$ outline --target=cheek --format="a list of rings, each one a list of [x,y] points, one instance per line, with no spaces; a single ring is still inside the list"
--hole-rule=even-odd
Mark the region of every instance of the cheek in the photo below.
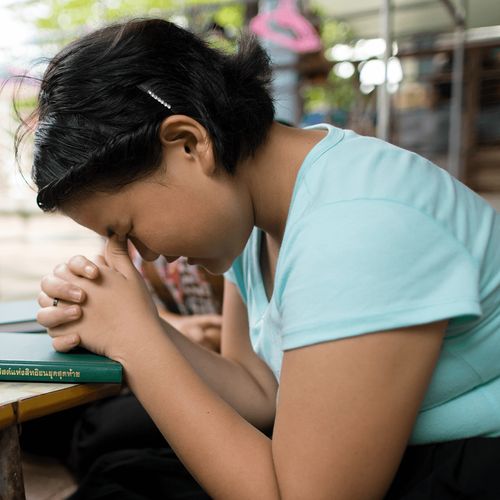
[[[229,190],[218,189],[202,196],[198,193],[192,193],[190,197],[185,196],[181,199],[175,199],[172,195],[168,201],[150,212],[150,216],[142,220],[142,224],[134,224],[134,229],[138,238],[152,251],[160,254],[174,256],[181,255],[189,257],[221,260],[232,262],[242,251],[253,227],[253,219],[252,212],[240,200],[236,195]]]
[[[227,205],[221,207],[214,205],[202,207],[196,215],[192,218],[181,228],[182,232],[180,238],[185,241],[188,248],[186,248],[187,256],[221,260],[228,260],[232,262],[242,251],[250,234],[252,227],[239,211],[228,209]]]
[[[253,228],[253,217],[250,211],[248,214],[237,202],[232,204],[228,204],[218,210],[214,210],[210,219],[206,219],[199,229],[203,231],[206,239],[205,244],[212,248],[212,255],[222,260],[229,259],[229,265],[242,252],[245,246]]]

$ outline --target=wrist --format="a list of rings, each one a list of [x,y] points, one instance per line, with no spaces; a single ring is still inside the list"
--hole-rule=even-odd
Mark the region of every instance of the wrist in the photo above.
[[[165,341],[165,332],[159,318],[141,324],[141,328],[128,338],[121,338],[113,352],[109,357],[118,362],[122,365],[125,375],[129,371],[138,359],[146,359],[157,350],[159,344]]]

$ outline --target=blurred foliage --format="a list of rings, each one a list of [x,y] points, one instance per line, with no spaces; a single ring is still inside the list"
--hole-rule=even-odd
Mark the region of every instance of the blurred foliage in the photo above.
[[[321,85],[306,85],[302,90],[302,96],[304,100],[304,111],[310,113],[318,110],[325,111],[323,110],[336,109],[349,110],[357,97],[355,77],[344,79],[337,76],[332,71],[328,76],[327,82]]]
[[[333,20],[334,19],[327,19],[325,16],[318,12],[317,14],[322,20],[320,27],[321,33],[321,38],[325,47],[331,47],[336,44],[341,43],[347,43],[352,42],[355,38],[353,30],[347,23]]]
[[[244,26],[245,20],[245,2],[237,3],[232,0],[37,0],[19,0],[12,8],[23,20],[35,24],[40,30],[38,44],[47,46],[47,52],[53,53],[79,35],[108,23],[136,17],[162,17],[199,33],[204,33],[209,43],[218,48],[231,52],[235,50],[237,35]],[[357,72],[349,79],[338,78],[332,71],[323,84],[304,85],[301,90],[305,110],[309,112],[319,109],[349,109],[356,98]],[[314,7],[310,13],[316,24],[325,48],[329,48],[338,43],[350,43],[354,38],[354,34],[348,24],[328,19],[320,8]],[[211,32],[209,27],[215,27]]]
[[[236,47],[236,35],[244,25],[245,5],[231,3],[227,0],[37,0],[20,0],[11,6],[13,10],[23,21],[36,25],[40,32],[36,43],[43,47],[43,51],[48,55],[55,53],[62,47],[83,33],[97,28],[109,23],[136,17],[160,17],[205,34],[208,42],[217,48],[228,51],[234,51]],[[13,100],[20,116],[26,119],[35,108],[37,103],[36,88],[26,85],[26,95],[17,94]],[[15,114],[14,107],[10,111]],[[219,29],[209,29],[215,27]]]
[[[222,6],[214,15],[214,21],[221,26],[226,27],[242,28],[244,24],[245,18],[245,7],[243,4],[237,5]]]
[[[30,95],[26,96],[21,97],[17,96],[15,101],[18,111],[22,114],[28,114],[36,106],[37,102],[37,97],[34,95]]]
[[[212,28],[204,38],[214,47],[229,53],[235,52],[237,47],[237,39],[240,32],[244,27],[245,21],[245,5],[241,4],[237,5],[233,5],[223,6],[214,12],[210,20],[212,26],[207,26]]]
[[[359,76],[356,71],[352,77],[345,79],[339,77],[331,70],[326,81],[321,84],[316,84],[304,85],[301,90],[301,94],[304,102],[304,108],[305,112],[322,111],[336,109],[349,110],[352,106],[356,99],[358,94],[357,90]],[[355,35],[351,27],[344,22],[334,20],[325,15],[321,8],[316,7],[311,10],[311,17],[318,20],[317,25],[325,51],[337,44],[349,44],[355,40]]]
[[[230,0],[41,0],[37,1],[25,0],[19,2],[13,6],[14,11],[27,22],[33,23],[40,29],[41,37],[40,43],[54,43],[60,47],[84,31],[95,29],[108,23],[136,17],[160,17],[168,19],[181,25],[199,31],[214,20],[218,24],[234,31],[242,27],[244,16],[244,5],[233,4]]]

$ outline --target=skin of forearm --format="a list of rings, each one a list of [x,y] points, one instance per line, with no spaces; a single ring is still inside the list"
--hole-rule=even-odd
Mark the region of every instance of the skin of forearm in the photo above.
[[[119,361],[123,364],[128,384],[182,461],[211,497],[219,499],[255,499],[276,500],[280,499],[273,461],[271,440],[248,422],[207,384],[202,379],[172,341],[155,334],[153,339],[140,349],[130,349]],[[219,374],[224,379],[229,378],[237,388],[239,379],[244,384],[241,393],[247,393],[245,398],[251,398],[252,389],[247,392],[248,381],[233,370],[220,369]],[[199,372],[211,372],[209,361],[204,360],[205,367]]]
[[[193,342],[187,338],[165,321],[161,321],[163,330],[178,350],[184,357],[202,380],[245,419],[254,426],[263,431],[269,431],[272,427],[274,421],[276,406],[277,383],[271,372],[264,368],[256,374],[252,374],[245,367],[233,360],[228,359]]]

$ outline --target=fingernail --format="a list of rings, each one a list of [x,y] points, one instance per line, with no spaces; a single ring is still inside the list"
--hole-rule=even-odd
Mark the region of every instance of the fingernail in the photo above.
[[[75,318],[75,319],[79,317],[79,308],[77,307],[70,307],[68,308],[67,309],[67,315],[71,318]]]
[[[74,289],[70,290],[70,296],[73,300],[78,301],[80,301],[82,297],[82,293],[81,290],[77,289]]]
[[[89,265],[85,267],[85,274],[89,277],[93,277],[95,274],[95,268],[92,266]]]
[[[78,344],[79,346],[79,337],[76,335],[71,335],[68,340],[70,345],[74,346],[75,348]]]

